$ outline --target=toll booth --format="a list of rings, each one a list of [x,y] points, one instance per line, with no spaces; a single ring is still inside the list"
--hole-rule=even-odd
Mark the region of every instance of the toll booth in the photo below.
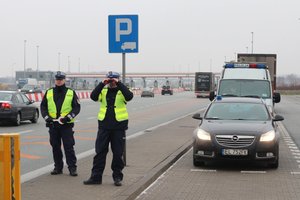
[[[21,200],[21,196],[20,175],[20,138],[19,134],[0,134],[0,200]]]

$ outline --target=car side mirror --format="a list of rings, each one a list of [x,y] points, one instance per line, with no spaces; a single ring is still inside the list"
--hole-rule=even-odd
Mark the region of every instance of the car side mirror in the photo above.
[[[281,101],[281,97],[280,93],[276,92],[274,92],[273,95],[273,102],[275,103],[279,103]]]
[[[200,114],[201,113],[196,113],[191,117],[194,119],[202,120],[202,118]]]
[[[284,119],[284,117],[280,115],[275,115],[273,119],[273,121],[283,121]]]
[[[215,91],[211,91],[209,97],[210,101],[213,101],[215,97]]]

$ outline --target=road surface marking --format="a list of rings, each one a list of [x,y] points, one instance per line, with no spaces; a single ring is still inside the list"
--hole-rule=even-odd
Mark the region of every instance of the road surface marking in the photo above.
[[[20,153],[22,154],[20,154],[22,159],[23,158],[34,160],[42,159],[43,157],[33,155],[27,154]]]
[[[265,171],[241,171],[241,173],[250,174],[264,174],[267,172]]]

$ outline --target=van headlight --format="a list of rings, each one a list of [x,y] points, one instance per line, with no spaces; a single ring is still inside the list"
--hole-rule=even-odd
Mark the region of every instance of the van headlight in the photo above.
[[[275,138],[275,131],[273,130],[270,131],[261,135],[260,140],[260,142],[269,142],[274,140]]]
[[[211,139],[211,137],[209,133],[201,129],[198,129],[197,131],[197,135],[198,139],[203,140],[210,141]]]

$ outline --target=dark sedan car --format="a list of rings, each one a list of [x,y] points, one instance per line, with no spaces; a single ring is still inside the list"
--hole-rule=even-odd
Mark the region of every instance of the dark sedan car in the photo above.
[[[20,92],[14,91],[0,91],[0,122],[13,122],[16,126],[20,125],[21,121],[29,120],[33,123],[37,123],[39,116],[39,108],[33,105],[34,101],[29,100],[27,96]]]
[[[279,158],[279,135],[275,121],[280,121],[284,118],[279,115],[272,116],[266,106],[262,99],[254,98],[244,98],[240,97],[230,98],[229,97],[225,98],[218,97],[211,103],[204,114],[202,118],[199,113],[195,114],[192,118],[202,120],[199,126],[194,132],[193,155],[193,162],[195,166],[199,166],[205,164],[205,161],[216,160],[243,160],[262,161],[267,163],[272,168],[278,168]]]
[[[33,85],[27,84],[23,86],[24,87],[20,89],[21,92],[26,93],[42,93],[42,90],[40,85]]]
[[[141,95],[141,97],[154,97],[154,92],[152,88],[143,88]]]

